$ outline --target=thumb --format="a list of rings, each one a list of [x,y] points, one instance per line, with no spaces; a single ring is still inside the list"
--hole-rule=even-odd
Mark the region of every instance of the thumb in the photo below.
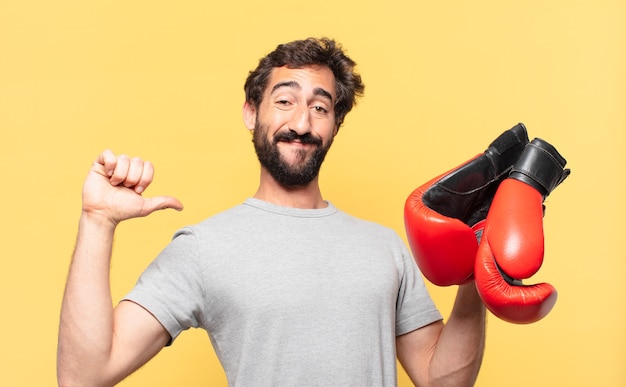
[[[146,216],[153,212],[157,210],[162,210],[171,208],[180,211],[183,209],[183,205],[179,200],[174,197],[170,196],[158,196],[150,198],[145,198],[142,216]]]

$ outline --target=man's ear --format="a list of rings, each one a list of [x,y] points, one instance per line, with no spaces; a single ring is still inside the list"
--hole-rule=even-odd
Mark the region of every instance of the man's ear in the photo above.
[[[247,100],[244,104],[242,109],[243,113],[243,117],[244,123],[246,127],[248,130],[252,130],[255,128],[257,112],[255,107],[250,103]]]

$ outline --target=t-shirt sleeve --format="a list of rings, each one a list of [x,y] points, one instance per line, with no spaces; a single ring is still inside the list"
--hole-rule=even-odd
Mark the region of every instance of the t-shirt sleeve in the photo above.
[[[435,305],[425,285],[423,278],[415,261],[405,245],[398,237],[399,240],[402,259],[401,276],[401,283],[398,295],[396,310],[396,335],[398,336],[412,331],[437,321],[442,320],[442,315]]]
[[[192,327],[198,327],[202,325],[203,308],[203,276],[198,261],[197,244],[196,237],[190,227],[177,231],[172,240],[140,276],[134,288],[125,296],[124,300],[131,301],[141,306],[157,318],[170,335],[173,341],[182,331]]]

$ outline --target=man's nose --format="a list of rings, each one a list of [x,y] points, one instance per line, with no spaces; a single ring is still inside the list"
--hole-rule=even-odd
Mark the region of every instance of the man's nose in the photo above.
[[[299,135],[302,135],[310,132],[310,112],[308,106],[299,106],[294,110],[289,123],[289,129],[295,132]]]

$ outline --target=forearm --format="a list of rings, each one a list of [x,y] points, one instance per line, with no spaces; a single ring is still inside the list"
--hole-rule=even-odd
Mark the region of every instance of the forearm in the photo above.
[[[90,385],[95,382],[91,378],[104,369],[110,357],[113,331],[113,311],[109,281],[110,261],[115,225],[107,220],[84,213],[80,219],[77,241],[70,268],[62,306],[59,335],[58,360],[58,375],[60,384],[72,384],[78,382],[78,376],[86,378]]]
[[[470,386],[474,384],[480,368],[484,351],[485,339],[485,325],[486,315],[485,308],[476,290],[474,282],[459,286],[458,292],[453,309],[437,343],[430,365],[430,375],[434,385],[449,386]]]

